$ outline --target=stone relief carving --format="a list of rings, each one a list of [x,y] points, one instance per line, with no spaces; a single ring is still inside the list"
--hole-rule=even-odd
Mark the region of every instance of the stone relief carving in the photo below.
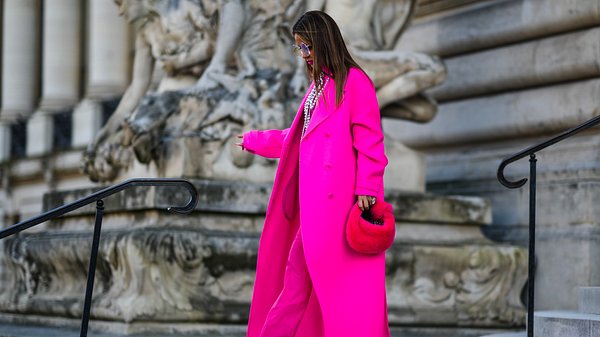
[[[244,322],[247,317],[253,283],[258,235],[177,228],[143,228],[126,231],[108,231],[102,236],[92,314],[96,318],[126,322],[141,321],[169,321],[192,320],[199,322]],[[412,245],[403,244],[393,246],[387,257],[387,282],[390,322],[394,324],[410,323],[473,326],[520,326],[524,323],[525,311],[519,297],[526,281],[526,251],[517,247],[464,245],[456,246]],[[56,234],[38,233],[9,239],[3,249],[0,267],[11,278],[0,280],[0,309],[4,312],[32,313],[80,318],[91,239],[87,233]]]
[[[196,180],[195,184],[200,193],[200,208],[190,216],[180,217],[164,212],[165,207],[186,202],[188,195],[179,190],[165,187],[129,189],[105,200],[106,211],[99,250],[92,315],[107,322],[151,322],[175,326],[177,322],[214,323],[222,330],[233,323],[243,325],[246,321],[252,293],[260,233],[271,184],[214,180]],[[390,322],[394,327],[403,325],[485,327],[521,327],[525,318],[525,310],[520,297],[527,279],[527,249],[494,243],[482,236],[480,228],[491,222],[490,202],[474,197],[439,197],[395,191],[385,196],[397,211],[398,235],[395,243],[386,254],[386,279]],[[95,208],[90,206],[50,222],[43,231],[27,232],[0,241],[0,312],[36,314],[47,316],[80,318],[84,296]],[[94,188],[50,193],[44,200],[45,211],[78,199],[94,191]]]
[[[486,246],[472,245],[453,247],[419,246],[396,248],[394,262],[388,261],[388,270],[392,270],[388,287],[392,303],[403,303],[400,307],[391,306],[390,315],[396,320],[404,322],[419,322],[440,324],[444,323],[475,326],[488,326],[499,323],[517,326],[525,323],[525,309],[520,297],[527,280],[527,254],[522,248],[506,246]],[[409,310],[414,316],[407,315],[405,310]]]
[[[83,170],[95,181],[112,181],[133,165],[134,160],[155,166],[159,174],[166,176],[189,176],[209,178],[264,180],[274,168],[274,161],[256,157],[232,147],[234,135],[249,129],[283,128],[290,123],[300,98],[308,83],[304,70],[291,53],[292,36],[288,30],[302,12],[308,8],[323,7],[338,20],[355,55],[377,84],[383,115],[425,122],[435,114],[435,104],[420,92],[442,81],[445,75],[443,64],[435,56],[391,50],[410,18],[415,1],[374,0],[365,2],[348,1],[320,3],[303,0],[265,1],[217,0],[116,0],[123,15],[138,27],[132,81],[113,115],[84,154]],[[366,16],[353,5],[365,9]]]
[[[93,317],[127,322],[150,319],[158,321],[189,319],[208,321],[221,320],[238,320],[247,314],[247,304],[250,300],[254,275],[255,257],[252,252],[256,249],[257,239],[253,237],[209,236],[201,232],[176,230],[167,231],[162,228],[141,230],[130,232],[108,232],[103,235],[99,252],[93,303]],[[11,312],[24,312],[72,317],[80,317],[83,304],[83,298],[91,243],[87,234],[75,234],[68,236],[30,236],[26,239],[10,239],[2,257],[2,269],[13,277],[9,280],[3,280],[0,290],[0,307]]]

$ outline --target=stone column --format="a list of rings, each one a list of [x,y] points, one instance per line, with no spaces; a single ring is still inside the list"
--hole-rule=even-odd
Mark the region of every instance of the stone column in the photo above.
[[[125,19],[119,16],[118,7],[113,1],[99,0],[89,0],[88,42],[89,46],[89,72],[86,87],[86,98],[99,99],[111,98],[122,94],[127,87],[129,76],[129,61],[130,41],[128,31],[128,25]]]
[[[39,82],[39,34],[40,14],[40,0],[5,0],[3,10],[2,43],[2,103],[0,113],[0,161],[4,161],[10,158],[10,125],[14,120],[27,117],[33,112],[39,94],[37,89]]]
[[[99,101],[116,97],[122,95],[127,86],[129,78],[129,68],[130,37],[126,20],[118,15],[118,8],[113,1],[99,0],[89,0],[88,32],[86,39],[88,43],[88,74],[86,86],[85,98],[76,109],[73,118],[74,125],[72,142],[74,146],[84,146],[91,142],[97,131],[101,128],[102,110]]]
[[[81,0],[46,0],[44,4],[43,23],[42,95],[40,106],[34,115],[29,121],[27,127],[27,156],[44,154],[52,149],[53,130],[52,113],[73,107],[79,101],[81,70],[81,42],[80,38],[81,26]]]

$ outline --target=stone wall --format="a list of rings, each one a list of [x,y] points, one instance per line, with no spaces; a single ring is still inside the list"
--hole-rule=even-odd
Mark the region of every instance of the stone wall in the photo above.
[[[502,158],[600,114],[600,18],[600,0],[569,1],[555,0],[511,0],[485,2],[443,15],[422,17],[413,23],[400,42],[398,48],[414,49],[443,56],[448,68],[448,77],[446,83],[430,92],[440,103],[439,115],[428,125],[416,125],[389,120],[383,124],[386,131],[427,155],[427,187],[430,192],[475,195],[489,198],[493,206],[493,225],[485,231],[491,238],[526,245],[528,217],[528,189],[508,190],[496,181],[496,170]],[[595,128],[538,154],[537,271],[536,309],[573,309],[576,305],[576,287],[600,284],[599,234],[597,204],[600,193],[598,186],[600,161],[598,150],[600,136]],[[528,161],[523,160],[507,168],[507,177],[519,178],[528,176]]]

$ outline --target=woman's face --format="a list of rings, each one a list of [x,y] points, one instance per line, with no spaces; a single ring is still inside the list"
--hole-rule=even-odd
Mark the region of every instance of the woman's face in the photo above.
[[[294,38],[295,40],[296,46],[301,46],[302,44],[309,47],[309,52],[307,56],[304,52],[301,56],[306,62],[308,65],[312,66],[313,64],[313,57],[314,51],[310,43],[309,43],[305,40],[298,34],[294,34]]]

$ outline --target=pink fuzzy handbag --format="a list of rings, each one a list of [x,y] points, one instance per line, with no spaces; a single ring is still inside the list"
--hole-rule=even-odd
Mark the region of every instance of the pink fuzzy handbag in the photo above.
[[[375,254],[383,252],[389,248],[393,243],[396,231],[395,222],[392,206],[384,201],[377,201],[369,210],[362,212],[356,202],[350,212],[346,226],[346,238],[350,246],[357,252],[369,254]]]

